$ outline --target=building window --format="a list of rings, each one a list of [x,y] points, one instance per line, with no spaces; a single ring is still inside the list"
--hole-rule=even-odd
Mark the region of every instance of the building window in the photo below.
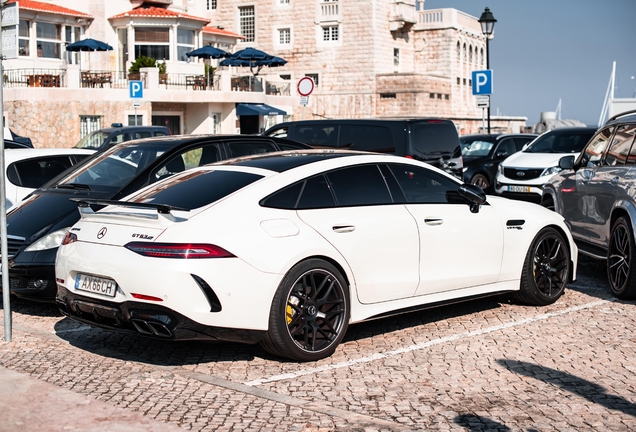
[[[49,23],[41,23],[36,23],[37,57],[61,59],[61,25]]]
[[[396,99],[396,93],[381,93],[380,96],[381,99]]]
[[[282,45],[289,45],[291,42],[291,31],[288,27],[283,29],[279,29],[278,31],[279,37],[279,44]]]
[[[31,23],[30,21],[23,20],[19,20],[19,48],[18,52],[19,56],[30,56],[30,51],[29,46]]]
[[[170,47],[169,45],[170,37],[168,28],[135,27],[135,58],[143,56],[149,57],[158,60],[170,60]]]
[[[141,115],[128,115],[128,125],[131,126],[138,126],[143,125],[143,116]]]
[[[457,85],[461,85],[461,78],[459,77],[456,78],[457,81]]]
[[[305,74],[305,76],[307,76],[313,79],[314,83],[316,87],[319,85],[319,75],[317,74]]]
[[[65,46],[72,43],[80,40],[81,31],[80,27],[68,26],[64,26],[64,39],[63,41]],[[65,51],[67,56],[67,63],[72,64],[79,64],[80,56],[80,52],[73,52]]]
[[[435,98],[435,94],[434,93],[430,93],[429,95],[430,99],[434,99]]]
[[[291,75],[289,74],[282,74],[278,76],[283,80],[291,80]]]
[[[248,6],[244,7],[239,7],[240,25],[240,34],[245,37],[245,42],[253,42],[255,39],[255,13],[254,6]]]
[[[393,52],[394,60],[394,64],[395,66],[399,66],[400,62],[400,52],[399,48],[394,48],[394,54]]]
[[[102,116],[80,116],[80,137],[82,138],[87,135],[97,130],[101,129],[101,122]]]
[[[279,0],[279,4],[284,5],[288,5],[290,4],[290,0]]]
[[[323,41],[338,41],[339,39],[339,26],[325,26],[327,27],[323,27]]]
[[[195,49],[195,32],[192,30],[177,28],[177,53],[179,61],[187,61],[188,57],[185,54]]]
[[[212,122],[212,133],[215,134],[219,134],[220,132],[220,125],[221,113],[213,113],[211,114]]]
[[[207,0],[207,10],[216,10],[217,8],[217,0]]]

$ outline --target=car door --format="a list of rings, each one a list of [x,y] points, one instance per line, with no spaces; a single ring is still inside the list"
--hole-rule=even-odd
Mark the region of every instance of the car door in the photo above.
[[[561,189],[561,195],[564,209],[569,209],[567,217],[573,237],[589,242],[591,238],[591,222],[598,224],[601,217],[599,213],[595,195],[590,193],[590,181],[595,177],[598,166],[602,163],[605,151],[609,143],[614,127],[609,127],[601,130],[591,139],[583,151],[577,163],[578,168],[575,174],[575,183],[573,188]],[[594,185],[592,190],[598,190],[598,185]]]
[[[500,274],[503,252],[503,223],[490,205],[482,205],[478,213],[471,213],[469,206],[457,193],[459,184],[431,170],[410,165],[392,164],[390,168],[405,194],[407,203],[406,208],[414,217],[418,227],[421,247],[420,254],[420,281],[415,295],[423,295],[497,282]]]
[[[368,304],[410,297],[415,293],[419,280],[420,248],[417,223],[402,204],[395,204],[378,166],[371,164],[340,169],[307,180],[297,208],[298,216],[331,244],[346,260],[352,271],[359,301]]]
[[[590,243],[594,244],[603,248],[607,246],[610,229],[610,220],[612,211],[616,203],[627,196],[627,188],[633,184],[633,171],[627,175],[632,165],[627,165],[627,160],[634,138],[636,127],[632,125],[623,125],[616,128],[616,132],[612,138],[605,156],[597,166],[590,168],[591,174],[587,184],[586,198],[588,202],[586,224]]]
[[[499,164],[508,157],[513,154],[516,153],[517,149],[514,141],[512,137],[508,137],[502,139],[497,145],[492,155],[492,162],[488,162],[484,164],[485,168],[487,171],[490,183],[493,184],[494,182]]]

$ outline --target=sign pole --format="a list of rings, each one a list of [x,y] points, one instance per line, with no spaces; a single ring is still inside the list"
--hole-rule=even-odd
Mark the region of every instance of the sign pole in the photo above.
[[[485,108],[482,108],[482,133],[485,133]]]

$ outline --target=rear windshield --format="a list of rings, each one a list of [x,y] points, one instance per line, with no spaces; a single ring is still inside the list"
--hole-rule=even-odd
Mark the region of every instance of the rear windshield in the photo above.
[[[478,137],[464,138],[460,138],[462,156],[469,157],[477,157],[486,156],[489,154],[495,143],[495,138],[485,137]]]
[[[141,194],[135,196],[131,201],[144,203],[161,204],[184,208],[190,210],[208,205],[231,194],[263,177],[256,174],[232,171],[215,170],[211,171],[198,171],[186,172],[174,176],[166,182],[158,183],[156,187],[147,190]]]
[[[540,136],[529,145],[524,151],[527,153],[576,153],[581,152],[594,133],[594,131],[588,132],[558,133],[550,133]]]
[[[457,153],[457,158],[460,153],[458,134],[454,125],[450,123],[442,122],[418,122],[411,124],[411,139],[415,151],[419,153],[432,155],[453,154]]]

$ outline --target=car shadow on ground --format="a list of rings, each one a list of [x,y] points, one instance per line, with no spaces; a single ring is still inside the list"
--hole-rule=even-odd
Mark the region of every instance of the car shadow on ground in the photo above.
[[[512,372],[521,375],[539,380],[567,391],[575,394],[586,399],[591,402],[601,405],[607,409],[619,411],[636,418],[636,405],[623,397],[616,395],[608,394],[605,388],[597,384],[566,372],[527,362],[514,360],[500,359],[496,362]]]
[[[9,305],[11,312],[14,312],[31,316],[48,317],[63,317],[55,303],[39,302],[32,301],[19,298],[11,294],[9,301]],[[0,300],[0,310],[4,310],[4,302]],[[2,294],[0,290],[0,297]]]
[[[69,318],[64,318],[55,324],[56,335],[72,345],[83,350],[104,356],[160,366],[180,366],[204,363],[214,363],[244,361],[251,361],[257,358],[265,360],[286,363],[298,363],[293,361],[271,355],[257,344],[251,345],[238,343],[199,341],[178,341],[155,340],[130,333],[121,333],[92,327],[74,321]],[[498,308],[507,300],[506,296],[499,295],[491,297],[454,304],[350,325],[343,342],[357,341],[430,323]]]

